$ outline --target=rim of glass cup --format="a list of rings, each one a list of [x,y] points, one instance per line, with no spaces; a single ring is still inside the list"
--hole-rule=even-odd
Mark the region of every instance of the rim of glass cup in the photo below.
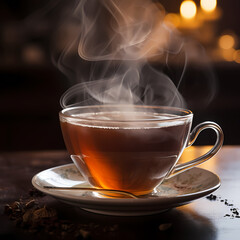
[[[59,116],[60,114],[60,118],[64,118],[69,120],[90,121],[105,123],[109,122],[110,123],[114,123],[141,122],[162,122],[171,121],[182,120],[192,118],[193,114],[192,111],[187,109],[168,106],[153,106],[147,105],[149,106],[143,105],[91,105],[89,106],[78,106],[66,108],[60,111]],[[86,109],[89,111],[83,113],[92,113],[97,111],[91,111],[93,109],[111,109],[115,108],[115,110],[119,110],[119,107],[123,109],[127,107],[133,107],[139,109],[152,109],[153,111],[158,109],[158,110],[162,109],[160,110],[170,111],[167,113],[171,113],[180,114],[182,115],[177,115],[172,118],[162,119],[155,118],[143,119],[118,119],[120,120],[114,119],[96,119],[79,116],[74,116],[66,113],[72,111],[77,110]],[[131,111],[127,111],[125,112],[129,112]],[[77,114],[81,113],[83,112],[80,112]]]

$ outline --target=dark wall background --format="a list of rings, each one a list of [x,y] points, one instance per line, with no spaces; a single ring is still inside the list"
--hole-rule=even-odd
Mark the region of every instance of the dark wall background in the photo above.
[[[55,23],[59,17],[65,17],[49,11],[43,18],[44,6],[51,1],[41,0],[1,0],[0,5],[0,151],[54,149],[63,149],[64,147],[58,120],[58,113],[61,109],[59,103],[60,96],[70,85],[69,80],[52,64],[50,51],[53,45],[52,34]],[[205,93],[206,87],[199,81],[192,81],[192,79],[201,79],[201,74],[205,69],[199,66],[189,66],[185,74],[181,89],[189,103],[189,107],[195,114],[194,125],[205,120],[211,120],[220,124],[225,132],[225,144],[240,144],[239,132],[240,113],[240,64],[231,62],[212,63],[216,78],[215,85],[216,92],[212,101],[207,104],[203,104],[203,96],[198,96],[198,92]],[[222,18],[217,26],[217,31],[220,33],[226,29],[231,29],[240,37],[240,26],[239,21],[240,1],[236,0],[218,1],[219,6],[224,10]],[[164,0],[160,1],[165,7],[168,12],[178,12],[180,1]],[[197,144],[212,144],[212,133],[205,133],[199,139]],[[32,17],[40,21],[31,22]],[[194,90],[189,90],[191,85]]]

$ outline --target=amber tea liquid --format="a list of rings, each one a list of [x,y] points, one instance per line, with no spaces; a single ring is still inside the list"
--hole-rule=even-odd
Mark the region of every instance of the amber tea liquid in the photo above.
[[[147,194],[153,190],[154,186],[159,185],[180,155],[191,127],[190,121],[183,120],[169,121],[160,121],[166,119],[172,119],[177,116],[163,113],[141,113],[102,112],[98,113],[89,113],[75,114],[74,117],[76,117],[73,121],[60,118],[63,135],[66,146],[74,161],[82,173],[93,186],[103,188],[128,191],[137,195]],[[160,120],[149,124],[141,123],[141,120],[149,119]],[[140,123],[132,121],[127,124],[123,121],[128,117],[139,121],[140,118]],[[86,119],[86,121],[78,120],[77,118],[82,119]],[[110,120],[115,123],[113,125]]]

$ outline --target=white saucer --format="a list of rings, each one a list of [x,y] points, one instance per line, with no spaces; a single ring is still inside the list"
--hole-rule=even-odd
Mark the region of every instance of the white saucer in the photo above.
[[[156,189],[156,193],[150,196],[148,195],[137,199],[129,198],[106,198],[90,191],[74,190],[60,190],[43,188],[44,186],[65,187],[90,187],[83,177],[77,169],[74,164],[68,164],[48,169],[37,174],[33,177],[32,182],[33,186],[42,192],[43,192],[56,198],[65,203],[77,206],[88,211],[102,214],[124,216],[129,216],[146,215],[161,212],[171,208],[186,204],[193,200],[194,200],[209,194],[220,187],[220,180],[218,176],[207,170],[199,168],[193,168],[170,179],[165,181]]]

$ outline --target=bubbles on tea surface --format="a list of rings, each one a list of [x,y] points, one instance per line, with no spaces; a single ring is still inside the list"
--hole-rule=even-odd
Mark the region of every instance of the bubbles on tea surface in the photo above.
[[[181,119],[181,117],[177,115],[164,113],[158,114],[160,113],[138,112],[126,112],[112,111],[114,112],[109,112],[87,113],[75,114],[67,121],[72,124],[81,126],[98,128],[113,129],[141,129],[158,128],[174,126],[185,124],[190,119],[184,119],[186,118]]]
[[[96,121],[100,120],[111,121],[119,121],[117,122],[126,121],[135,121],[137,122],[142,121],[146,121],[163,120],[172,119],[175,117],[177,117],[177,115],[167,114],[161,114],[145,112],[124,112],[113,111],[109,112],[103,112],[91,113],[87,113],[75,114],[71,116],[76,117],[80,119],[92,120],[96,120]]]

